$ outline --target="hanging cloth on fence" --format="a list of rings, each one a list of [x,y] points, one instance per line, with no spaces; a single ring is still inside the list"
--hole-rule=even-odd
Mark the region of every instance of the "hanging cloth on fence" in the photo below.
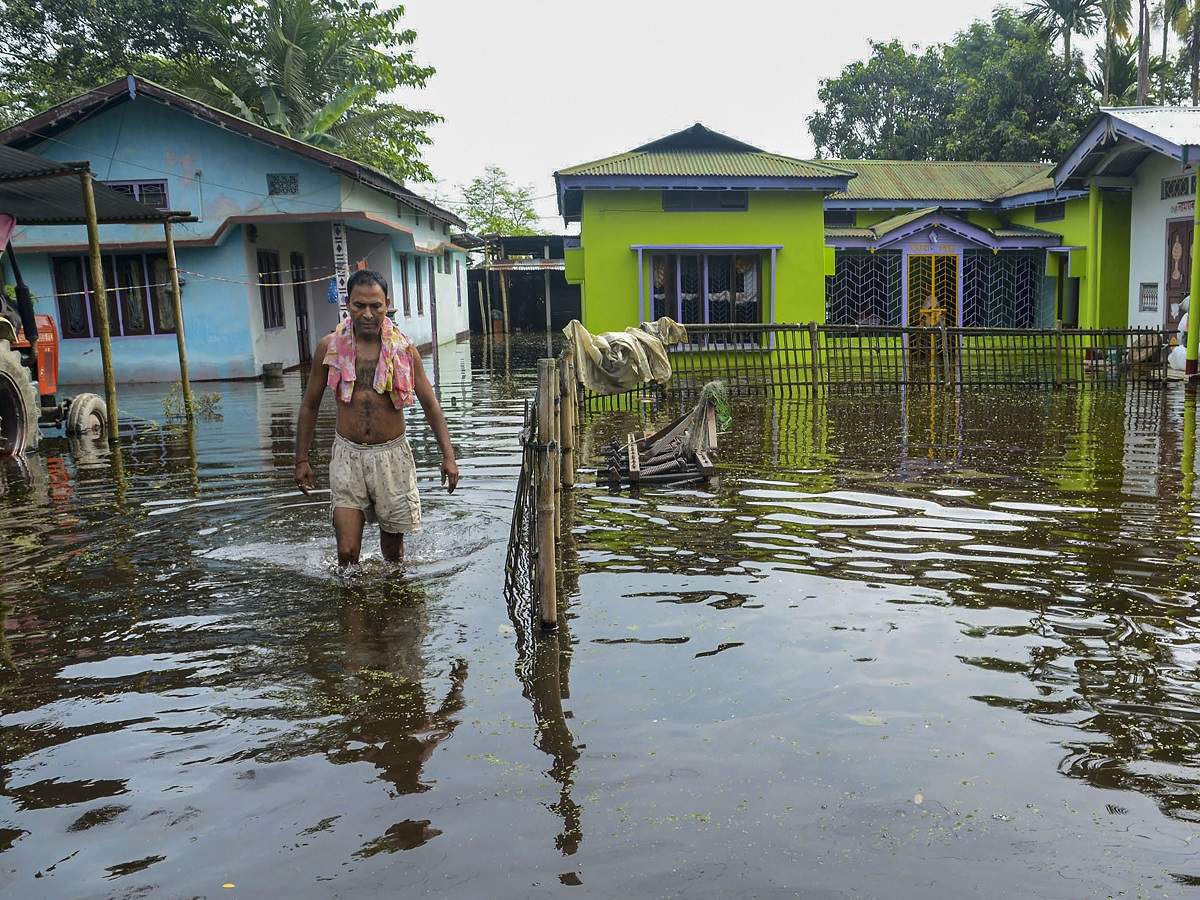
[[[688,340],[685,328],[666,316],[654,322],[643,323],[640,327],[630,327],[621,332],[609,332],[593,335],[577,320],[572,320],[562,331],[574,348],[579,381],[592,392],[603,395],[621,393],[648,382],[665,383],[673,373],[665,347]]]

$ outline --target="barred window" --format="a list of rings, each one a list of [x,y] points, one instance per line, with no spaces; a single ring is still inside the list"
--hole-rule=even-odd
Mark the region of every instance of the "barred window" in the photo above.
[[[164,179],[150,181],[125,181],[103,182],[110,188],[119,192],[124,193],[141,203],[152,208],[160,210],[169,208],[168,201],[167,183]]]
[[[282,283],[279,253],[269,250],[258,250],[257,255],[258,278],[264,330],[283,327],[285,323],[282,295]]]
[[[165,256],[159,254],[105,255],[101,260],[104,273],[110,336],[116,337],[175,333],[174,312],[169,285],[170,275]],[[52,267],[59,314],[59,326],[64,339],[95,337],[99,335],[99,320],[89,266],[85,257],[54,257]]]
[[[1158,283],[1141,283],[1139,289],[1139,312],[1157,312],[1159,308],[1159,287]]]

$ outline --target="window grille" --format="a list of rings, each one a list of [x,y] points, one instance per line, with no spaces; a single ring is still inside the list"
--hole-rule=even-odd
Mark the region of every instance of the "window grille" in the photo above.
[[[124,193],[141,203],[155,209],[169,209],[167,183],[164,179],[151,181],[127,181],[103,182],[110,188],[119,192]]]
[[[281,328],[285,323],[281,284],[280,258],[278,252],[267,250],[258,250],[257,257],[258,279],[264,329]]]
[[[962,325],[968,327],[1030,328],[1035,326],[1038,301],[1041,295],[1045,258],[1043,251],[1008,251],[997,254],[976,250],[963,252]]]
[[[1158,312],[1159,308],[1159,287],[1158,283],[1141,283],[1139,289],[1139,297],[1138,306],[1139,312]]]
[[[843,325],[902,325],[902,254],[898,251],[884,251],[873,253],[854,251],[837,251],[835,275],[826,278],[826,320],[828,324]]]
[[[175,332],[174,311],[169,288],[170,275],[165,256],[157,254],[101,256],[108,306],[109,330],[112,337],[170,334]],[[64,339],[98,337],[98,315],[86,257],[55,257],[51,263],[59,315],[59,326]]]
[[[285,195],[295,195],[299,193],[299,177],[297,173],[267,173],[266,178],[268,195],[274,196]]]

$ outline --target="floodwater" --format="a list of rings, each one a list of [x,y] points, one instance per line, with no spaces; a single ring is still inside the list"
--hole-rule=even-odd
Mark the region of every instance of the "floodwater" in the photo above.
[[[463,350],[442,360],[443,398],[464,478],[455,496],[438,493],[436,444],[416,414],[411,431],[425,505],[425,529],[411,539],[403,575],[373,558],[349,580],[336,574],[324,498],[297,495],[290,480],[298,382],[218,385],[224,420],[143,429],[122,439],[120,458],[50,440],[27,466],[0,469],[3,629],[0,633],[0,895],[7,897],[524,897],[563,893],[603,897],[1180,897],[1200,884],[1200,710],[1195,409],[1179,389],[928,396],[879,395],[734,403],[735,429],[723,438],[719,480],[703,489],[645,489],[637,496],[582,484],[565,503],[564,628],[538,641],[504,603],[502,579],[527,377],[496,378]],[[585,453],[668,409],[608,414],[587,423]],[[160,385],[123,389],[123,412],[161,420]],[[329,444],[333,414],[325,410],[317,445]],[[536,345],[512,363],[528,373]]]

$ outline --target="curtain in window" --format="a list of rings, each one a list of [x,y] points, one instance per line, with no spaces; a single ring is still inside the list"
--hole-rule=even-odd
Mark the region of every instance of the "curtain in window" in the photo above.
[[[54,260],[54,280],[58,294],[59,322],[64,338],[84,338],[92,336],[89,317],[87,300],[83,293],[85,287],[83,278],[82,261],[77,258],[62,258]]]

